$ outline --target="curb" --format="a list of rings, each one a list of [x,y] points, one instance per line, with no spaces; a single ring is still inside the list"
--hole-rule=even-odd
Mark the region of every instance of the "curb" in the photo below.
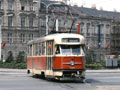
[[[120,73],[120,69],[111,70],[107,69],[109,70],[86,70],[87,73]]]

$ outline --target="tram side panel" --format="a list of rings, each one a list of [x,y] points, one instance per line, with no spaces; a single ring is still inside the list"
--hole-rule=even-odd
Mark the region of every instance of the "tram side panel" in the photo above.
[[[44,56],[42,57],[28,57],[27,60],[27,69],[31,71],[30,72],[34,73],[35,72],[38,70],[43,70],[41,71],[46,70],[46,57]],[[39,74],[41,73],[36,73]],[[34,71],[33,72],[33,70],[34,70]]]
[[[28,59],[27,57],[27,69],[32,69],[33,61],[33,57],[29,57]]]
[[[34,68],[38,70],[46,70],[46,57],[42,56],[44,57],[35,57],[35,67]]]

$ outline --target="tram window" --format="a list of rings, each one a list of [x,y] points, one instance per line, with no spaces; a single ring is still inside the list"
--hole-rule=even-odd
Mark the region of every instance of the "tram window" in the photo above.
[[[30,48],[29,53],[30,51],[29,55],[32,56],[32,45],[30,45],[29,50]]]
[[[39,55],[41,55],[41,51],[42,47],[41,49],[41,43],[39,43]]]
[[[36,50],[36,46],[37,45],[33,44],[33,56],[35,56]]]
[[[38,53],[39,49],[39,47],[37,43],[35,45],[35,54],[36,56],[40,53]]]
[[[83,45],[81,49],[81,54],[84,55],[85,55],[84,49]]]
[[[71,54],[70,48],[71,47],[67,45],[63,45],[61,46],[62,52],[62,54],[69,54],[67,55]]]
[[[81,46],[79,45],[61,45],[61,50],[63,55],[80,55],[80,54],[84,55],[84,52]]]
[[[71,46],[72,50],[72,54],[75,54],[80,55],[80,46]]]
[[[56,52],[54,53],[59,54],[60,54],[60,49],[58,44],[56,47]]]
[[[46,43],[42,42],[42,55],[45,55],[45,44]]]
[[[46,44],[46,54],[49,55],[53,55],[53,40],[49,41],[47,41]]]
[[[29,47],[31,46],[27,46],[27,55],[31,56],[30,55],[30,51]]]
[[[80,42],[80,39],[76,38],[62,38],[62,42]]]

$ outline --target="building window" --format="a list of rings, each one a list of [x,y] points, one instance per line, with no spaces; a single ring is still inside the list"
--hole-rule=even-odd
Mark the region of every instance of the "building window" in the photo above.
[[[104,28],[104,24],[101,24],[101,34],[105,34]]]
[[[2,7],[2,1],[0,0],[0,10]]]
[[[12,10],[13,2],[14,1],[8,1],[8,10]]]
[[[45,20],[41,19],[40,21],[40,25],[43,26],[47,25],[44,23],[46,23]],[[52,23],[52,22],[51,21],[51,23]]]
[[[30,11],[33,11],[33,3],[31,2],[30,1],[29,6]]]
[[[29,40],[33,40],[33,34],[29,34]]]
[[[97,26],[93,24],[92,26],[92,30],[94,31],[92,31],[93,35],[95,35],[96,27]]]
[[[83,33],[84,27],[84,23],[82,23],[80,24],[81,28],[80,26],[80,32]]]
[[[87,23],[87,32],[85,33],[89,33],[90,25],[91,24]]]
[[[20,41],[21,43],[25,43],[25,34],[21,34],[20,37]]]
[[[111,34],[109,33],[110,31],[110,25],[106,25],[106,34]]]
[[[21,1],[21,10],[25,10],[25,2],[23,1]]]
[[[21,27],[25,27],[25,16],[22,16],[21,19]]]
[[[12,41],[12,33],[8,33],[8,43],[12,43],[13,39]]]
[[[32,28],[33,26],[33,17],[30,17],[29,20],[29,27]]]
[[[8,18],[8,27],[12,26],[12,17],[10,15]]]

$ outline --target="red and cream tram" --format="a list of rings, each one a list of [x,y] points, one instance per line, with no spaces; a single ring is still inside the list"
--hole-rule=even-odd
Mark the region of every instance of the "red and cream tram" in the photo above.
[[[84,56],[85,58],[84,50],[85,40],[83,36],[78,34],[64,33],[60,33],[56,34],[53,34],[34,40],[28,42],[28,48],[27,63],[27,67],[28,73],[32,73],[34,75],[40,75],[45,77],[46,78],[52,78],[60,80],[73,80],[84,79],[85,75],[85,63]]]

